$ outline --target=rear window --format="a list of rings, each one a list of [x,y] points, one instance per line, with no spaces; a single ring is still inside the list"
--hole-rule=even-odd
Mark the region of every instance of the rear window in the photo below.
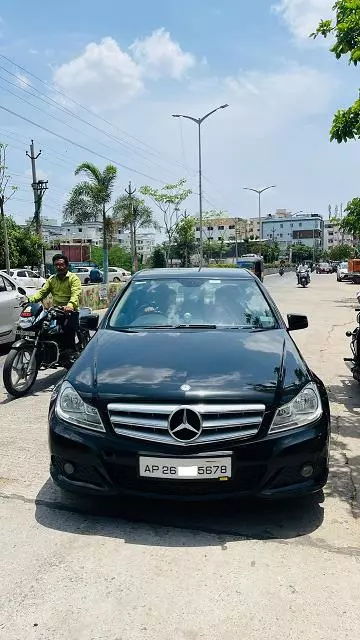
[[[205,277],[134,280],[116,305],[107,325],[113,329],[149,327],[176,327],[207,326],[211,328],[232,327],[248,329],[269,329],[278,326],[273,311],[262,291],[254,279],[203,278]]]

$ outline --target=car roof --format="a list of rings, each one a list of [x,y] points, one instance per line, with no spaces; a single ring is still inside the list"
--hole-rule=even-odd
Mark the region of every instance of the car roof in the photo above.
[[[184,278],[193,278],[197,276],[207,278],[221,278],[225,279],[254,278],[253,274],[245,269],[233,268],[209,268],[205,267],[201,268],[158,268],[143,270],[136,273],[133,277],[133,279],[154,279],[166,278],[170,279],[179,277]]]

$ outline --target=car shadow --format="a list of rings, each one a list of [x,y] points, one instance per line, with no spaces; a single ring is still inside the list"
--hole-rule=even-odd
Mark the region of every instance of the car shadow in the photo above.
[[[324,514],[322,503],[324,499],[323,494],[295,500],[268,502],[256,500],[231,500],[211,502],[182,503],[157,500],[127,498],[97,499],[75,496],[61,491],[49,479],[40,490],[36,499],[36,511],[35,516],[38,523],[49,529],[82,535],[92,535],[122,539],[128,544],[160,546],[195,546],[224,545],[227,541],[244,540],[290,539],[310,534],[322,525]]]
[[[36,397],[41,394],[50,390],[54,386],[63,378],[66,373],[65,369],[57,369],[52,373],[41,378],[37,380],[31,390],[27,393],[25,397]],[[0,401],[0,406],[10,403],[14,401],[18,400],[18,398],[13,397],[8,393],[6,398]]]

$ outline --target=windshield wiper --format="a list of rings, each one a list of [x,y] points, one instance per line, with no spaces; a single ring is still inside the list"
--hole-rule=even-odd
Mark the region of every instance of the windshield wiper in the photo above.
[[[213,324],[177,324],[179,325],[174,325],[173,328],[180,329],[178,328],[193,329],[217,329],[217,325]]]

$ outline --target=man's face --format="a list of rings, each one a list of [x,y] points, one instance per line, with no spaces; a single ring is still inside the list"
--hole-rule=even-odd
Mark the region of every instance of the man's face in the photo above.
[[[64,277],[66,274],[68,270],[68,267],[63,259],[59,259],[55,261],[55,266],[57,274],[61,277]]]

